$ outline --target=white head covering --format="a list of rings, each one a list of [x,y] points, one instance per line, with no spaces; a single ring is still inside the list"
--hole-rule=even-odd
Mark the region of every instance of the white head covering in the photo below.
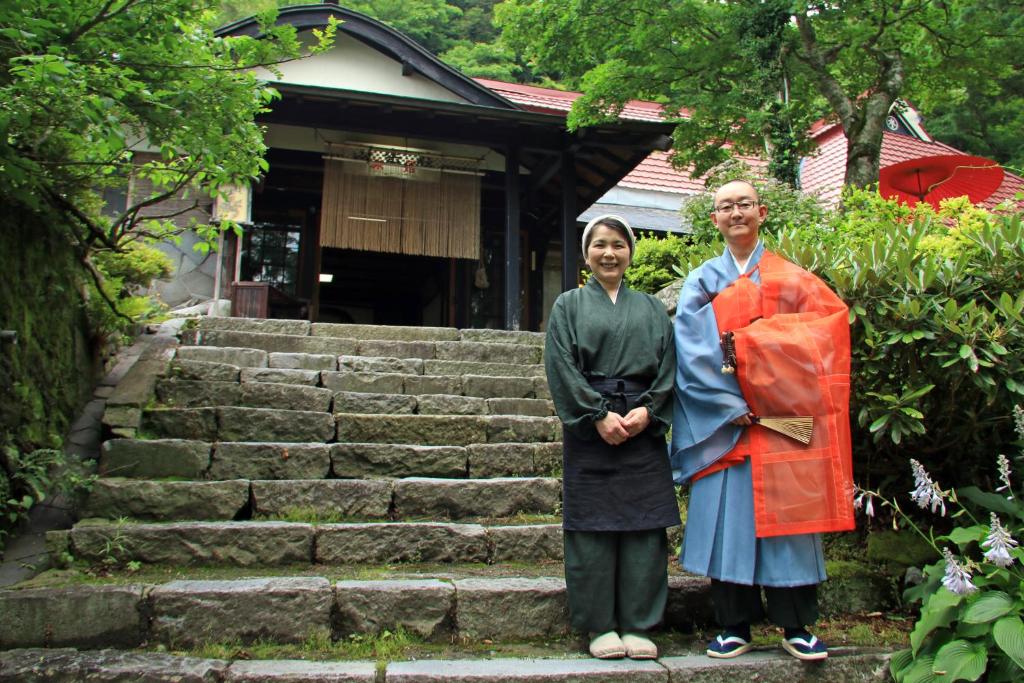
[[[581,246],[584,258],[587,258],[587,248],[591,231],[599,224],[603,223],[610,219],[617,221],[624,226],[630,250],[630,261],[635,251],[635,238],[629,223],[621,216],[610,214],[605,214],[594,218],[588,222],[584,230],[581,242]]]

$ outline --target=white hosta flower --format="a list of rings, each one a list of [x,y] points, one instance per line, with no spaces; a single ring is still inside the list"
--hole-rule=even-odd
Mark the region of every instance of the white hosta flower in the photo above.
[[[999,477],[1003,485],[997,488],[996,491],[1011,491],[1010,474],[1010,464],[1008,458],[1002,454],[997,455],[997,464],[999,473]],[[1008,498],[1008,499],[1012,498],[1012,493]]]
[[[977,587],[971,581],[971,574],[963,567],[959,564],[951,552],[948,548],[943,548],[943,554],[946,561],[945,570],[945,574],[941,582],[950,592],[959,595],[966,595],[977,590]]]
[[[947,513],[944,500],[945,494],[931,478],[920,463],[914,459],[910,460],[915,481],[915,490],[910,493],[912,499],[922,509],[930,507],[932,512],[941,511],[942,517]]]
[[[986,560],[1000,567],[1009,567],[1014,561],[1009,551],[1019,544],[1012,538],[1008,530],[1003,527],[994,511],[991,515],[990,532],[981,545],[988,550],[983,554]]]
[[[870,491],[860,490],[859,495],[855,498],[853,503],[855,511],[860,511],[863,509],[867,517],[874,517],[873,500],[873,496]]]

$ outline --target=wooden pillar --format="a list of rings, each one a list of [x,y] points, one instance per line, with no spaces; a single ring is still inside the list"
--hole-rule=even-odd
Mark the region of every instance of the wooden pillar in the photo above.
[[[576,182],[574,158],[573,151],[562,151],[561,161],[562,207],[561,224],[562,246],[562,291],[566,291],[576,288],[578,284],[578,263],[576,219],[577,215],[576,204]]]
[[[521,313],[520,288],[520,197],[519,150],[516,146],[506,149],[505,164],[505,200],[506,204],[505,237],[505,303],[504,326],[506,330],[519,330]]]

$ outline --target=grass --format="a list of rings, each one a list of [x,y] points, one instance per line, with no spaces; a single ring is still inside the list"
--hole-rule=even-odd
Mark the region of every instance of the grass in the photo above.
[[[585,641],[581,636],[570,634],[559,637],[517,641],[498,641],[487,639],[459,639],[439,640],[425,639],[399,627],[376,634],[351,634],[333,639],[323,634],[307,638],[304,643],[290,644],[259,642],[244,644],[239,642],[213,643],[190,649],[171,649],[158,645],[148,647],[149,651],[169,651],[179,655],[229,660],[242,659],[298,659],[314,661],[375,661],[380,669],[389,662],[421,659],[559,658],[586,658]],[[848,616],[819,622],[812,631],[831,647],[857,647],[895,649],[907,646],[912,619],[873,614]],[[707,643],[718,633],[713,628],[689,633],[670,630],[651,634],[662,656],[703,655]],[[769,625],[759,625],[752,630],[754,648],[777,650],[782,637],[782,630]]]

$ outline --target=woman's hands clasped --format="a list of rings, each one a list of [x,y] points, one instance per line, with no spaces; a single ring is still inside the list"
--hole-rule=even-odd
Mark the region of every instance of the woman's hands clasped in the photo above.
[[[649,411],[644,407],[637,407],[627,413],[625,417],[611,411],[603,418],[594,423],[602,439],[610,445],[620,445],[628,439],[644,431],[650,423]]]

